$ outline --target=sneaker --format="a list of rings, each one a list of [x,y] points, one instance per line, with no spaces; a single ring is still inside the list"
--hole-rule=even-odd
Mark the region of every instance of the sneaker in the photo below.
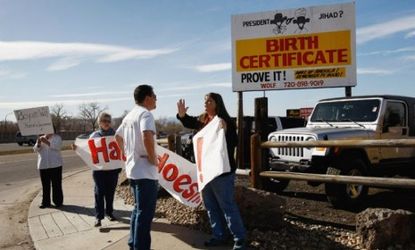
[[[116,217],[111,214],[112,215],[108,215],[106,216],[109,221],[115,221],[118,219]]]
[[[96,227],[100,227],[101,225],[101,220],[100,219],[96,219],[94,226]]]
[[[233,248],[233,250],[244,250],[246,249],[245,240],[241,239],[243,240],[239,240],[235,241]]]
[[[226,245],[226,241],[222,239],[212,238],[204,242],[204,246],[209,247],[221,246]]]

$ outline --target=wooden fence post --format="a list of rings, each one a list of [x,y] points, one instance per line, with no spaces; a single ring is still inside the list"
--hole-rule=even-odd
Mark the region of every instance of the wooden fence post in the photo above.
[[[181,135],[176,135],[175,138],[175,151],[178,155],[182,155],[182,150],[181,139]]]
[[[169,136],[168,134],[168,148],[169,150],[174,152],[175,150],[175,136],[174,134],[170,134]]]
[[[262,154],[261,143],[261,139],[260,134],[256,133],[251,136],[251,153],[250,151],[251,157],[251,177],[250,175],[252,187],[258,189],[262,189],[262,184],[261,180],[260,173],[262,170]]]

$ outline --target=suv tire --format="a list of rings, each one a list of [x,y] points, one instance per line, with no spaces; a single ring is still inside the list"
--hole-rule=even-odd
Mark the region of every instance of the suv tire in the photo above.
[[[263,180],[263,189],[270,192],[274,192],[278,193],[283,191],[289,184],[289,180],[287,179],[266,178],[265,178]],[[273,170],[271,169],[270,169],[271,171]]]
[[[325,183],[325,190],[328,200],[334,207],[339,208],[344,208],[348,209],[355,208],[362,204],[368,193],[368,187],[363,185],[347,184],[341,184]],[[326,173],[332,175],[362,176],[366,176],[366,165],[363,160],[357,158],[353,155],[346,158],[338,162],[340,162],[338,167],[329,167]]]

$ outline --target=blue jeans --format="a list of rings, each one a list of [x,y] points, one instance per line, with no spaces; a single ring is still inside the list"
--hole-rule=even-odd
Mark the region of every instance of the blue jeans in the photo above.
[[[158,181],[149,179],[142,179],[136,180],[130,179],[130,185],[134,196],[135,202],[134,208],[132,212],[130,224],[130,235],[128,243],[130,249],[139,250],[149,250],[151,243],[151,236],[150,234],[152,221],[154,216],[155,212],[158,190]]]
[[[113,211],[113,204],[114,196],[118,180],[118,175],[122,169],[115,169],[113,170],[107,170],[103,171],[103,170],[92,171],[93,178],[95,183],[94,194],[95,192],[95,202],[96,218],[100,220],[104,218],[105,213],[108,215],[112,215]],[[105,206],[103,205],[105,201]]]
[[[246,232],[240,215],[239,210],[234,198],[234,188],[235,174],[233,173],[219,176],[207,184],[202,191],[203,201],[209,216],[213,237],[217,239],[226,239],[228,235],[226,228],[226,225],[234,237],[234,241],[244,240]]]

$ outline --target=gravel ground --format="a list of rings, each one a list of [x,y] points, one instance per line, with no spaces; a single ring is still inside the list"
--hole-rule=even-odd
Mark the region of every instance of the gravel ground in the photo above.
[[[287,209],[284,218],[284,225],[279,231],[261,231],[254,228],[248,229],[249,246],[253,249],[303,249],[361,249],[359,245],[360,239],[355,230],[355,217],[357,213],[368,207],[381,207],[395,209],[403,209],[415,212],[415,191],[371,189],[367,204],[355,211],[350,211],[334,209],[326,200],[324,193],[324,186],[312,187],[303,182],[292,181],[286,190],[279,195],[287,201]],[[201,230],[209,233],[210,229],[205,211],[203,207],[192,209],[184,206],[168,195],[163,195],[158,199],[156,215],[169,219],[171,223],[185,226],[197,230]],[[132,198],[129,194],[129,189],[125,181],[117,190],[118,194],[124,198],[126,202],[132,204]],[[388,249],[415,249],[415,245],[404,246],[392,245]],[[249,185],[245,176],[237,179],[237,185]],[[257,210],[260,212],[260,205]]]

